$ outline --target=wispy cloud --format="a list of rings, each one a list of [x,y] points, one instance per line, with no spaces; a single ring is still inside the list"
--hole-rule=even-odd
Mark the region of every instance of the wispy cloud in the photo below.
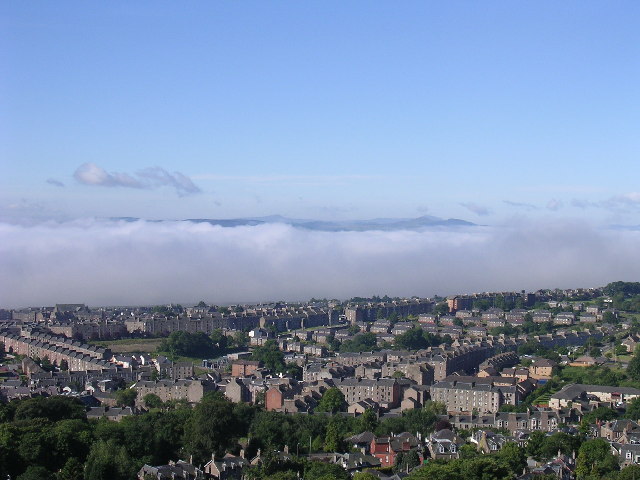
[[[503,200],[503,203],[507,204],[507,205],[519,208],[521,208],[529,210],[536,210],[539,208],[533,204],[521,202],[516,202],[507,200]]]
[[[490,214],[491,213],[491,209],[485,206],[479,205],[475,203],[471,202],[468,202],[464,203],[460,203],[460,205],[479,216],[486,216]]]
[[[46,180],[46,183],[58,187],[65,187],[65,184],[62,182],[58,180],[51,178],[50,178]]]
[[[79,182],[83,184],[93,186],[116,187],[136,188],[140,189],[167,186],[173,187],[180,196],[201,192],[200,189],[192,182],[190,178],[179,172],[170,173],[159,167],[150,167],[142,170],[133,175],[127,173],[117,172],[108,172],[100,166],[90,162],[82,165],[74,172],[74,178]]]
[[[151,167],[137,172],[137,176],[147,181],[148,184],[154,186],[173,186],[179,194],[183,195],[197,193],[201,191],[192,181],[190,178],[177,171],[172,174],[170,174],[165,170],[159,167]]]
[[[230,228],[184,222],[108,222],[94,221],[42,224],[28,227],[0,223],[0,306],[51,305],[61,301],[87,302],[91,305],[181,303],[204,301],[216,303],[281,299],[292,300],[314,297],[342,298],[376,294],[431,296],[479,291],[598,286],[616,280],[632,280],[640,269],[639,231],[596,230],[581,222],[553,221],[546,220],[513,226],[415,232],[315,232],[278,224]],[[593,269],[593,259],[598,259],[599,268]]]
[[[546,207],[547,209],[552,211],[556,211],[563,207],[564,203],[560,200],[556,199],[552,199],[547,202]]]
[[[618,208],[623,207],[637,208],[640,207],[640,192],[631,192],[612,197],[602,204],[606,207]]]
[[[574,207],[583,209],[592,208],[599,208],[618,213],[628,213],[640,210],[640,192],[631,192],[609,197],[608,199],[597,201],[592,201],[573,198],[570,204]]]

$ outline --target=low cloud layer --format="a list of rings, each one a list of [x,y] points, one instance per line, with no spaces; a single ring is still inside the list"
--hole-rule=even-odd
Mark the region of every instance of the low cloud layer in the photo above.
[[[599,286],[615,280],[636,280],[640,270],[639,231],[597,231],[579,222],[556,222],[496,228],[478,227],[465,229],[386,232],[313,232],[279,224],[230,228],[184,222],[109,222],[92,220],[24,227],[0,223],[0,307],[48,305],[81,302],[93,305],[126,305],[177,302],[188,304],[203,300],[216,303],[307,299],[313,297],[346,298],[357,295],[429,296],[480,291]]]
[[[159,167],[151,167],[142,170],[133,175],[127,173],[113,172],[108,172],[101,167],[93,163],[86,163],[77,168],[74,174],[74,178],[80,183],[91,186],[116,187],[139,188],[154,188],[164,186],[169,186],[175,188],[177,194],[181,196],[200,192],[200,189],[194,184],[190,178],[179,172],[170,173]]]

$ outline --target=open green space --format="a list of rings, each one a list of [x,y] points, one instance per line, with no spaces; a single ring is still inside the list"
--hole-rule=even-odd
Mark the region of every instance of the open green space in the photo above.
[[[91,342],[92,344],[108,348],[114,353],[152,353],[156,351],[163,339],[159,338],[151,338],[147,339],[135,338],[128,338],[130,339],[110,340]]]

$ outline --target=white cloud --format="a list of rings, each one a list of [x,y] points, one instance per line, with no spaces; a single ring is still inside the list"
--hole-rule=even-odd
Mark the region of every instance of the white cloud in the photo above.
[[[74,178],[79,182],[91,186],[119,187],[136,188],[153,188],[161,186],[169,186],[174,187],[179,196],[200,192],[200,189],[192,182],[190,178],[179,172],[170,173],[159,167],[150,167],[138,172],[135,177],[127,173],[113,172],[109,173],[101,167],[93,163],[85,163],[79,167],[74,173]]]
[[[117,186],[133,188],[144,188],[143,184],[128,174],[116,172],[110,173],[105,170],[101,167],[93,163],[83,163],[74,173],[74,178],[81,183],[93,186],[102,186],[113,187]]]
[[[298,229],[282,224],[230,228],[185,222],[135,222],[78,221],[27,226],[0,224],[0,306],[48,305],[64,302],[84,302],[92,305],[182,303],[204,301],[216,303],[281,299],[307,299],[312,297],[347,298],[352,296],[377,294],[430,296],[479,291],[598,286],[616,280],[635,280],[640,269],[639,232],[596,230],[580,222],[555,221],[497,228],[435,229],[422,231],[370,232],[321,232]]]
[[[460,203],[460,205],[479,216],[486,216],[490,214],[491,213],[491,209],[485,206],[479,205],[475,203],[469,202],[465,203]]]

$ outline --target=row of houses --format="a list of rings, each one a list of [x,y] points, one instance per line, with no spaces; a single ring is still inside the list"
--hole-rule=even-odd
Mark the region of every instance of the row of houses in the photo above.
[[[27,337],[6,331],[0,331],[0,340],[7,352],[27,356],[33,358],[48,358],[51,363],[59,366],[66,362],[68,369],[72,371],[87,370],[101,370],[111,366],[107,359],[111,357],[111,352],[104,349],[83,344],[75,345],[72,341],[67,342],[59,338],[48,335],[36,335],[32,337]]]

